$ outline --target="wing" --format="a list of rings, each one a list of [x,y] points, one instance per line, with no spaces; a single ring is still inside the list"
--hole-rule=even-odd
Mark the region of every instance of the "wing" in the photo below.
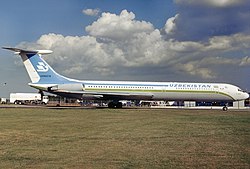
[[[151,93],[146,93],[138,92],[134,93],[126,92],[96,92],[80,91],[76,91],[60,90],[56,90],[58,91],[53,91],[52,93],[66,97],[75,97],[81,99],[94,99],[113,100],[133,100],[148,99],[148,100],[152,99],[154,95]]]

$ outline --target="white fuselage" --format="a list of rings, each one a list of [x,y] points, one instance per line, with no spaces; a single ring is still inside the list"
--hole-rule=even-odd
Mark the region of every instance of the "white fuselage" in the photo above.
[[[230,84],[220,83],[197,83],[175,82],[144,82],[122,81],[81,81],[75,80],[74,83],[69,85],[68,89],[66,90],[83,91],[86,93],[77,97],[82,98],[88,97],[88,93],[96,93],[102,95],[108,94],[112,94],[112,96],[117,96],[117,100],[127,99],[148,100],[157,100],[192,101],[232,101],[243,100],[249,97],[249,94],[243,91],[238,87]],[[116,99],[116,97],[100,97],[100,99]],[[57,94],[64,90],[62,88],[53,92]],[[77,84],[81,86],[72,88],[70,86],[74,86],[73,84]],[[54,85],[55,84],[46,84],[44,88]],[[39,84],[39,88],[42,88],[41,84]],[[38,88],[38,86],[31,85],[34,87]]]
[[[249,95],[241,90],[236,86],[230,84],[208,83],[199,83],[165,82],[124,82],[114,81],[116,82],[110,81],[92,81],[94,82],[89,81],[84,84],[85,91],[95,91],[125,93],[147,93],[148,95],[152,94],[152,100],[205,100],[203,101],[211,100],[211,101],[215,100],[232,101],[245,99],[249,97]]]

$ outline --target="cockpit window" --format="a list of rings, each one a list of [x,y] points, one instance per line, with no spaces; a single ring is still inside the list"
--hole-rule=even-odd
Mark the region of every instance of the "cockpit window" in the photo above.
[[[241,90],[243,89],[238,88],[238,91],[241,92],[245,93],[246,91]]]

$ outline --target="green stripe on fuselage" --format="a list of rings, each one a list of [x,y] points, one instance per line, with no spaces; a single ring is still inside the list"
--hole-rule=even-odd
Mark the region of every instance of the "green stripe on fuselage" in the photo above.
[[[86,91],[104,92],[106,91],[113,92],[141,92],[154,93],[159,92],[166,93],[170,92],[168,93],[196,93],[213,94],[218,94],[226,96],[232,99],[233,101],[234,99],[234,98],[228,94],[223,92],[214,91],[208,90],[162,90],[156,89],[158,90],[150,89],[129,89],[121,88],[117,89],[101,88],[86,88]]]

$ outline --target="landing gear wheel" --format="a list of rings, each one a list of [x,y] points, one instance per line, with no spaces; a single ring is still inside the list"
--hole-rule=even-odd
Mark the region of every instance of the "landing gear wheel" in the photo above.
[[[115,104],[113,102],[109,102],[111,103],[108,103],[108,108],[115,108]]]
[[[228,109],[227,105],[226,107],[225,105],[222,109],[223,111],[227,111]]]
[[[116,104],[116,108],[122,108],[122,104],[123,103],[119,102]]]
[[[112,102],[108,103],[108,108],[122,108],[122,103],[121,102],[113,103],[115,102]]]

